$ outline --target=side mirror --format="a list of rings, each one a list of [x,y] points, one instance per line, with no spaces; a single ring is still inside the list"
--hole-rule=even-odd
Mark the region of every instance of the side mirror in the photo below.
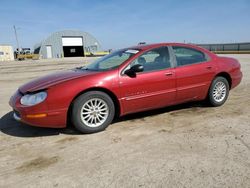
[[[135,72],[143,72],[144,68],[143,65],[139,64],[137,64],[133,66],[130,68],[133,72],[137,73]]]
[[[139,64],[135,64],[137,65],[134,65],[129,69],[124,72],[125,74],[129,76],[133,76],[138,72],[143,72],[144,68],[143,65]]]

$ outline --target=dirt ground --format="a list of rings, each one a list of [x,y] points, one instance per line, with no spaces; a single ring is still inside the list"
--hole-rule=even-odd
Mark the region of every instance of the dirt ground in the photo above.
[[[116,121],[103,132],[89,135],[81,135],[72,128],[62,129],[48,129],[31,127],[17,122],[12,119],[11,109],[8,105],[9,98],[20,85],[34,78],[52,72],[79,66],[92,59],[73,58],[57,60],[48,60],[13,62],[0,63],[0,181],[0,187],[140,187],[250,187],[250,72],[250,55],[227,55],[237,58],[241,63],[244,76],[242,83],[238,87],[231,91],[228,101],[222,107],[214,108],[207,107],[198,103],[191,103],[123,117]]]

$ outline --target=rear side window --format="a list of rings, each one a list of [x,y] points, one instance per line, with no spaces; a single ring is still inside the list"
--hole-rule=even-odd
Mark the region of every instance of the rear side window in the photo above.
[[[177,65],[178,66],[183,66],[198,63],[204,62],[208,60],[206,55],[202,52],[192,48],[182,47],[177,46],[173,46],[174,53],[176,57]]]

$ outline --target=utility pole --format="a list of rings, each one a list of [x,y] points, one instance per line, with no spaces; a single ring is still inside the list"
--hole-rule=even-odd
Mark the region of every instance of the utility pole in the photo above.
[[[20,48],[18,38],[16,28],[14,24],[13,28],[14,26],[14,30],[17,44],[18,54],[20,54]]]

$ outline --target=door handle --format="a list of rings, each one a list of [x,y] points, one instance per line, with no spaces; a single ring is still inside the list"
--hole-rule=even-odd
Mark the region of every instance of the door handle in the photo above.
[[[211,70],[212,68],[212,66],[207,66],[206,69]]]
[[[172,76],[173,74],[173,72],[169,72],[165,73],[165,76]]]

